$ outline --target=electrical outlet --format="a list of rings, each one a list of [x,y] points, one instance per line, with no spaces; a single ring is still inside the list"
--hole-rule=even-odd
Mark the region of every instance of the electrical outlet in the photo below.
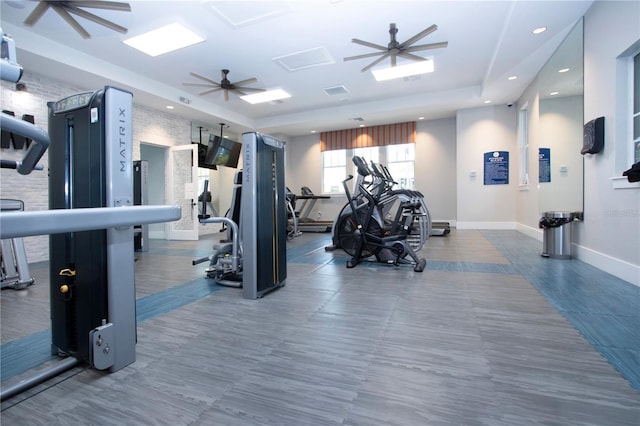
[[[321,216],[322,212],[321,214],[321,211],[318,211],[317,214],[317,220],[320,220]]]

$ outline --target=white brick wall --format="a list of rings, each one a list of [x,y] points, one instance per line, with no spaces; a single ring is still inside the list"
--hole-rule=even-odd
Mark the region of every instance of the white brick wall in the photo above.
[[[47,103],[87,90],[69,85],[41,75],[26,72],[20,81],[27,85],[28,93],[17,93],[14,89],[15,85],[2,81],[0,89],[0,105],[2,110],[13,111],[17,117],[27,114],[34,115],[35,124],[44,130],[48,129],[47,120],[48,114]],[[140,141],[168,147],[190,143],[191,133],[191,121],[164,112],[135,104],[134,97],[133,120],[133,160],[140,159]],[[20,175],[14,170],[0,169],[0,198],[17,199],[24,201],[26,211],[48,210],[48,156],[46,153],[41,161],[45,171],[35,171],[26,176]],[[48,236],[24,237],[25,248],[29,263],[48,260]],[[16,150],[12,149],[0,149],[0,158],[14,160],[24,157],[25,150]],[[215,232],[213,224],[200,229],[201,233]]]
[[[15,84],[2,81],[0,96],[2,110],[13,111],[18,119],[24,114],[33,114],[35,124],[46,131],[47,127],[48,115],[47,102],[57,100],[82,91],[81,89],[68,86],[42,76],[25,72],[20,82],[27,84],[28,93],[19,93],[14,90]],[[7,169],[0,169],[0,198],[22,200],[27,211],[48,209],[48,156],[46,152],[40,163],[44,166],[44,171],[34,171],[26,176],[18,174],[15,170]],[[24,237],[25,248],[29,262],[36,262],[48,259],[48,236]],[[12,148],[0,150],[1,159],[17,160],[22,159],[27,150],[16,150]]]

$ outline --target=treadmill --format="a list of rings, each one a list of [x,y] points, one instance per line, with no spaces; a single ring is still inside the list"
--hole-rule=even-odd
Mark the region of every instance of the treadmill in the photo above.
[[[310,217],[311,212],[312,212],[316,202],[320,199],[330,199],[331,196],[315,195],[308,187],[304,186],[301,189],[301,195],[296,195],[296,200],[300,200],[302,201],[297,219],[297,227],[300,232],[318,232],[323,233],[332,231],[333,221],[327,221],[315,220]]]
[[[449,234],[450,232],[450,226],[449,222],[443,221],[433,221],[431,224],[431,231],[430,236],[445,236]]]

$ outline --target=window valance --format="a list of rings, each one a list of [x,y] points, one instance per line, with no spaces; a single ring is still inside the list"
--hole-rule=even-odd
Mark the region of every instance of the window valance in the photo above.
[[[343,130],[325,132],[321,132],[320,139],[321,152],[335,150],[381,146],[411,143],[415,143],[416,135],[416,122],[399,123]]]

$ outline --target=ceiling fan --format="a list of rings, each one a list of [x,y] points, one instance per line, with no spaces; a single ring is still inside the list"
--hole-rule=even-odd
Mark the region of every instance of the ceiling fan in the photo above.
[[[126,34],[128,30],[121,26],[87,11],[81,8],[123,11],[131,11],[131,7],[128,3],[107,1],[91,0],[67,0],[63,1],[53,0],[39,0],[38,4],[25,20],[24,25],[29,26],[33,26],[43,15],[50,8],[59,14],[67,23],[85,39],[91,38],[90,34],[81,25],[71,14],[78,16],[118,32]]]
[[[437,25],[432,25],[400,44],[396,39],[396,35],[398,31],[395,23],[391,23],[389,31],[390,37],[390,41],[387,47],[353,38],[351,42],[379,50],[377,52],[359,55],[344,58],[344,61],[373,57],[380,55],[380,57],[362,69],[362,73],[389,57],[391,60],[391,67],[396,66],[396,60],[398,56],[407,59],[417,61],[422,61],[426,59],[413,54],[412,52],[447,47],[448,42],[442,42],[413,46],[414,43],[437,30]]]
[[[257,83],[257,78],[251,78],[233,83],[228,79],[229,69],[221,69],[222,76],[222,80],[218,82],[193,72],[189,73],[194,77],[195,77],[206,82],[207,83],[194,83],[184,82],[183,85],[188,86],[210,88],[199,94],[200,96],[223,90],[225,99],[227,102],[229,99],[229,91],[242,95],[244,95],[248,92],[263,92],[265,89],[247,87],[243,85]]]

